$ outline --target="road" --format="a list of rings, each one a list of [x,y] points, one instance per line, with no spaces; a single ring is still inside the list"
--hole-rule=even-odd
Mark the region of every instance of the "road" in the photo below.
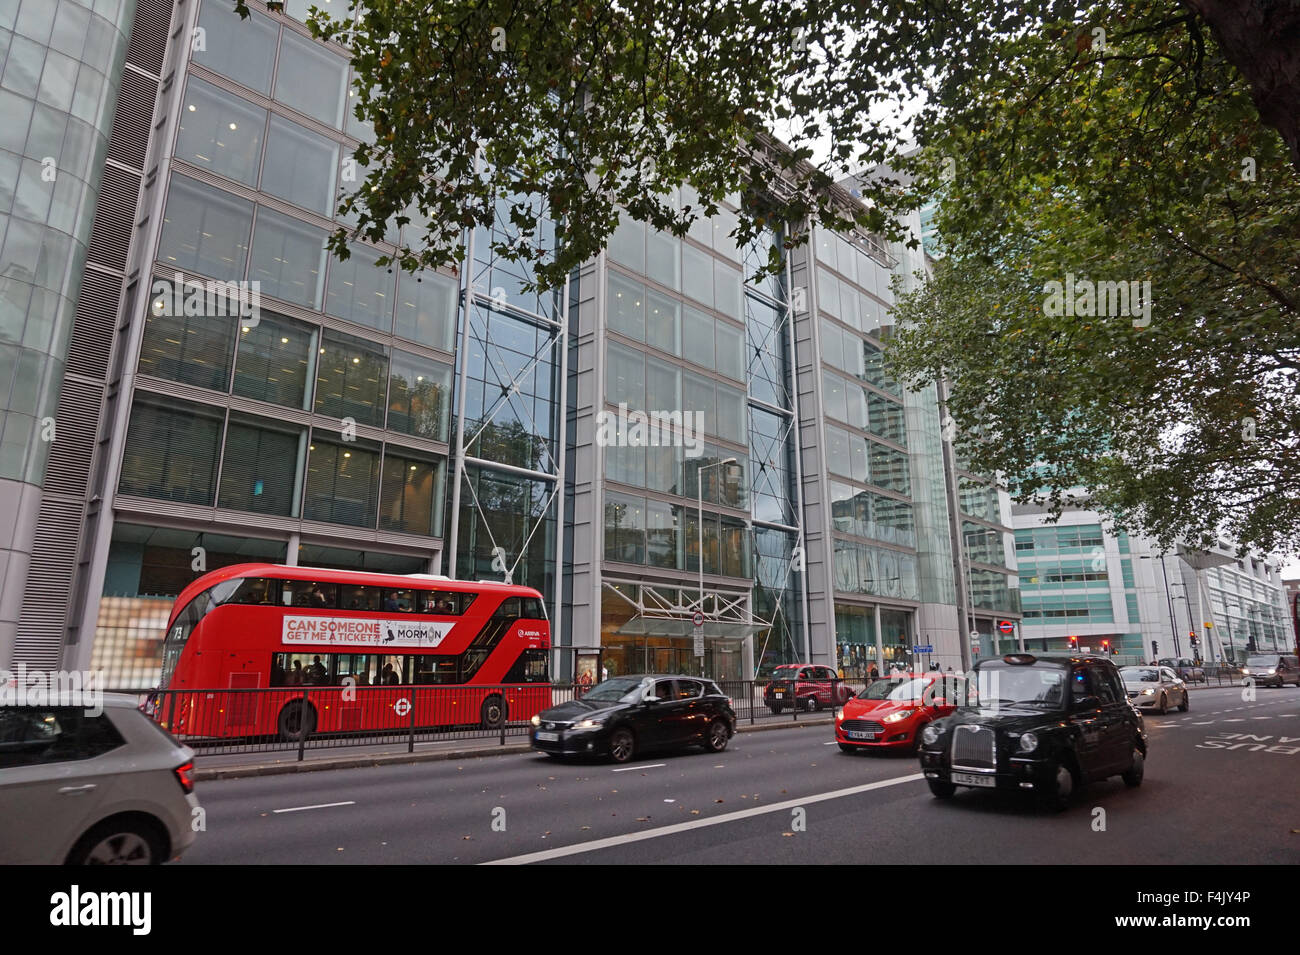
[[[1146,716],[1151,748],[1143,787],[1130,791],[1117,779],[1087,787],[1061,815],[1042,810],[1012,794],[963,791],[947,803],[932,799],[912,757],[840,754],[826,726],[738,734],[724,754],[689,753],[644,757],[623,768],[600,762],[564,763],[538,755],[513,755],[205,782],[199,788],[207,826],[181,864],[554,862],[561,863],[849,863],[1294,864],[1300,861],[1300,708],[1300,688],[1258,689],[1256,701],[1242,701],[1239,687],[1194,691],[1191,712]]]

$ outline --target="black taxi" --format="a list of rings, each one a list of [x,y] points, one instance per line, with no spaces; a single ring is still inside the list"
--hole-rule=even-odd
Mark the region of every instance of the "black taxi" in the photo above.
[[[1141,785],[1148,742],[1141,714],[1131,705],[1115,665],[1107,658],[1087,656],[1050,657],[1020,653],[979,661],[966,676],[955,712],[923,729],[919,765],[935,798],[952,798],[958,786],[1031,792],[1052,808],[1065,809],[1073,792],[1087,783],[1120,774],[1128,787]]]

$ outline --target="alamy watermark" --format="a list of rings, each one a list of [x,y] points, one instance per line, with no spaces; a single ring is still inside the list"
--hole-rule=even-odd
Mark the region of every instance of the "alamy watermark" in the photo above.
[[[1135,328],[1144,328],[1150,325],[1152,310],[1152,292],[1150,280],[1128,282],[1076,280],[1072,273],[1067,273],[1064,282],[1052,280],[1046,283],[1043,290],[1046,295],[1043,305],[1044,314],[1053,317],[1131,317]]]
[[[188,280],[177,271],[171,280],[161,279],[155,280],[151,288],[151,311],[158,316],[198,316],[239,317],[255,324],[260,315],[260,280],[244,281]]]
[[[602,409],[596,416],[596,440],[599,445],[618,447],[644,447],[677,446],[683,447],[687,458],[699,458],[704,452],[702,413],[693,411],[629,411],[626,402],[620,402],[617,413]]]
[[[57,671],[29,670],[24,663],[18,663],[16,671],[0,669],[0,706],[32,706],[36,707],[57,706],[79,707],[85,710],[85,715],[94,717],[103,713],[103,671]]]

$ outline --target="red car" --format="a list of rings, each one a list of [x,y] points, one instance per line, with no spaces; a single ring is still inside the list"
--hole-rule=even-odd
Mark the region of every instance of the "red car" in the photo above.
[[[904,749],[911,751],[919,747],[921,730],[930,722],[953,712],[958,698],[958,681],[952,675],[928,674],[898,674],[874,682],[835,712],[835,739],[843,752],[855,752],[866,749]]]
[[[794,705],[810,712],[843,704],[853,696],[853,691],[829,666],[809,664],[789,664],[776,667],[773,671],[771,679],[764,690],[764,703],[774,714]]]

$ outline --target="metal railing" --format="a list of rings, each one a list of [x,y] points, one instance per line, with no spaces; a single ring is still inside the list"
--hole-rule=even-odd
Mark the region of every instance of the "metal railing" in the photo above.
[[[308,751],[373,746],[402,747],[413,753],[417,743],[460,742],[505,746],[506,741],[527,742],[533,715],[579,698],[592,687],[583,683],[450,686],[318,686],[161,690],[110,690],[136,697],[142,710],[199,755],[292,754],[302,761]],[[859,691],[863,684],[840,680],[814,684],[762,681],[713,681],[730,697],[738,725],[824,718]]]

